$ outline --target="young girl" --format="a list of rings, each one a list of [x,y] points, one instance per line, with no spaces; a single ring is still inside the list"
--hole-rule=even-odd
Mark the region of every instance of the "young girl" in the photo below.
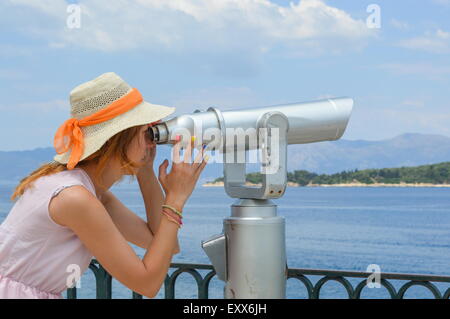
[[[174,143],[172,170],[167,174],[168,159],[159,166],[159,179],[155,175],[153,168],[156,146],[148,134],[148,126],[175,112],[173,107],[151,104],[143,100],[138,90],[132,88],[114,73],[110,72],[80,85],[70,92],[71,117],[56,132],[54,143],[57,154],[52,162],[42,166],[20,182],[11,198],[19,198],[0,227],[0,298],[62,298],[62,292],[74,285],[73,279],[74,273],[82,274],[88,267],[93,256],[115,278],[130,289],[142,295],[152,298],[158,293],[168,271],[173,255],[179,252],[177,239],[178,231],[182,224],[182,210],[207,162],[201,151],[192,162],[192,146],[188,143],[182,160],[180,156],[180,141]],[[136,176],[144,199],[147,217],[145,221],[126,208],[108,189],[114,184],[122,180],[125,175]],[[141,261],[127,241],[148,250]]]

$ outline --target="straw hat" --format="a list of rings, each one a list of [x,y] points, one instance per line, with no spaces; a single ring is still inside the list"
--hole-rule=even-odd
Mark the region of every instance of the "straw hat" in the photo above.
[[[104,143],[110,138],[116,134],[130,127],[142,125],[157,121],[173,113],[176,108],[160,105],[152,104],[143,100],[131,109],[108,120],[94,125],[80,126],[84,141],[84,150],[79,161],[83,160],[101,148]],[[134,90],[123,79],[113,72],[107,72],[92,80],[79,85],[70,92],[71,115],[75,120],[80,120],[97,112],[105,108]],[[64,153],[54,156],[54,161],[64,164],[69,163],[71,149]]]

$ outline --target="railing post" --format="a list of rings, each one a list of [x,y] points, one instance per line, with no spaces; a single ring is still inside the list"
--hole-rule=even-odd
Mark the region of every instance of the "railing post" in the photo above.
[[[133,291],[132,294],[132,299],[143,299],[143,296]]]
[[[90,262],[92,263],[88,266],[94,273],[96,281],[96,298],[99,299],[111,299],[112,297],[112,277],[97,261],[98,265],[97,267],[94,262]]]
[[[72,287],[74,288],[68,288],[67,291],[67,299],[77,299],[77,292],[76,287]]]

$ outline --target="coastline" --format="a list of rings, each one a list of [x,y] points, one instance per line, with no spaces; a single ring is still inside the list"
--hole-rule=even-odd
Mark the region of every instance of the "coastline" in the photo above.
[[[406,183],[392,184],[378,183],[368,184],[360,183],[352,182],[354,183],[330,184],[310,184],[303,186],[304,187],[437,187],[450,188],[450,184],[442,184],[420,183]],[[202,184],[202,187],[223,187],[225,182],[217,182],[213,183],[211,182]],[[298,183],[288,182],[287,185],[289,187],[301,187]],[[247,182],[245,185],[248,186],[261,186],[261,184],[256,184]]]

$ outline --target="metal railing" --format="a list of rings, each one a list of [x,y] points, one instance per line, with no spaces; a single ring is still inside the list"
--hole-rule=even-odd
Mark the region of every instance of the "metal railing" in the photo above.
[[[306,289],[309,299],[319,299],[321,290],[325,283],[332,281],[340,283],[345,289],[349,299],[360,299],[363,289],[367,286],[368,278],[375,273],[369,272],[361,272],[329,270],[309,269],[288,269],[288,279],[295,279],[302,283]],[[392,299],[402,299],[409,288],[416,286],[422,286],[428,289],[436,299],[449,299],[450,295],[450,287],[445,289],[443,292],[433,283],[450,283],[450,276],[443,276],[412,274],[388,273],[379,273],[380,283],[388,292]],[[165,299],[175,299],[175,286],[177,278],[183,273],[188,273],[194,278],[197,284],[198,299],[208,299],[210,282],[216,274],[212,265],[197,264],[171,263],[170,269],[177,269],[169,275],[167,274],[164,284],[164,295]],[[99,264],[97,260],[93,259],[88,267],[94,272],[96,283],[96,299],[112,299],[112,276]],[[67,289],[67,299],[77,299],[77,287]],[[397,291],[390,280],[406,281]],[[143,297],[139,294],[130,290],[132,299],[142,299]],[[354,279],[363,278],[356,286],[352,285],[349,280],[350,278]],[[320,278],[315,284],[308,276],[319,276]],[[203,277],[198,270],[209,270],[209,272]]]

